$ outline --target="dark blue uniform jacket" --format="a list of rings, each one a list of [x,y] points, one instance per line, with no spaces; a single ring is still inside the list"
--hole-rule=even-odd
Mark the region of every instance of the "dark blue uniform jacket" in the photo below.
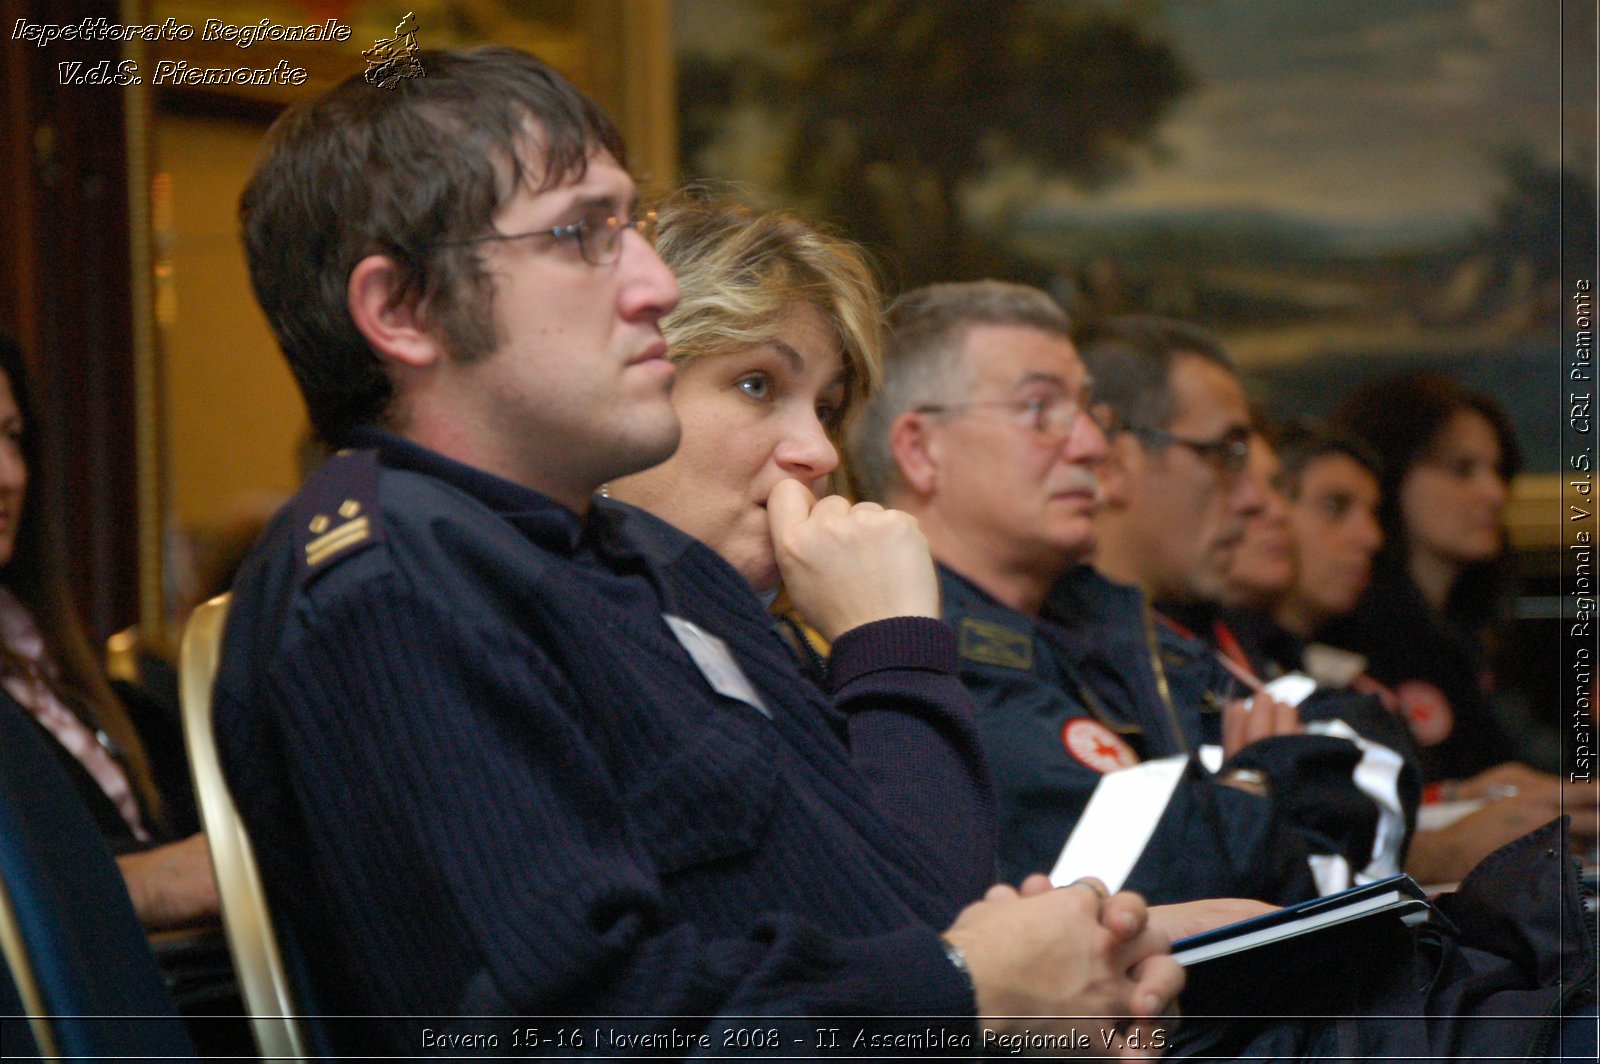
[[[320,470],[274,522],[239,575],[219,673],[215,712],[224,767],[253,840],[275,913],[305,946],[318,1003],[325,1013],[436,1017],[439,1031],[483,1032],[485,1025],[449,1017],[633,1016],[646,1034],[683,1016],[947,1015],[969,1033],[975,1008],[969,984],[944,955],[936,934],[992,880],[992,799],[947,626],[909,617],[865,626],[838,639],[831,665],[832,701],[803,677],[749,585],[709,549],[638,510],[601,501],[585,520],[543,496],[375,432]],[[662,617],[670,613],[723,640],[750,686],[716,691]],[[348,1028],[341,1049],[416,1054],[424,1020]],[[808,1038],[816,1024],[787,1021]]]
[[[1255,1001],[1251,1015],[1206,1021],[1189,1008],[1167,1056],[1212,1059],[1543,1059],[1553,1048],[1562,1010],[1592,1013],[1596,970],[1592,914],[1584,914],[1574,862],[1568,859],[1561,825],[1553,824],[1509,844],[1481,862],[1456,893],[1438,900],[1439,918],[1370,952],[1357,951],[1322,971],[1286,973],[1260,969],[1236,994]],[[1007,879],[1050,867],[1104,775],[1092,764],[1192,753],[1198,742],[1217,740],[1219,699],[1240,693],[1208,647],[1155,620],[1138,593],[1081,567],[1056,586],[1045,611],[1062,623],[1025,616],[999,603],[955,573],[941,569],[946,616],[958,633],[963,678],[980,700],[979,719],[1000,798],[1002,871]],[[1237,895],[1288,903],[1313,892],[1306,861],[1318,852],[1357,861],[1369,842],[1349,778],[1358,754],[1349,740],[1307,734],[1254,744],[1230,761],[1266,772],[1274,797],[1269,801],[1220,784],[1193,762],[1161,814],[1125,885],[1160,902]],[[1065,741],[1068,730],[1100,738],[1100,746]]]
[[[981,704],[979,719],[1001,803],[1000,868],[1004,879],[1050,870],[1108,770],[1177,754],[1192,760],[1179,786],[1155,814],[1098,815],[1093,827],[1119,834],[1147,829],[1152,833],[1124,884],[1158,903],[1235,895],[1284,904],[1318,894],[1309,859],[1315,854],[1359,872],[1373,863],[1380,808],[1352,777],[1366,755],[1348,739],[1325,735],[1290,736],[1252,744],[1221,768],[1251,768],[1267,776],[1270,798],[1218,783],[1194,756],[1202,744],[1220,745],[1220,705],[1244,692],[1205,646],[1156,621],[1135,589],[1115,585],[1084,566],[1066,577],[1052,593],[1041,618],[1030,618],[999,603],[956,573],[942,570],[945,615],[960,639],[962,677]]]

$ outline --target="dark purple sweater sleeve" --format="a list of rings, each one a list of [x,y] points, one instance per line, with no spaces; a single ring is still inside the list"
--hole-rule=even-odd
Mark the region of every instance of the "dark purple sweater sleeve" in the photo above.
[[[959,678],[956,638],[948,624],[930,618],[896,617],[864,625],[843,634],[832,646],[828,672],[835,704],[847,717],[852,760],[872,790],[876,806],[900,829],[945,893],[961,905],[978,899],[995,880],[996,817],[993,790],[975,721],[976,703]]]

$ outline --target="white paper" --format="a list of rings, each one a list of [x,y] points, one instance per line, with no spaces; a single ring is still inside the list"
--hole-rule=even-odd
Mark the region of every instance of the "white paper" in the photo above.
[[[1067,841],[1049,877],[1054,886],[1064,886],[1087,875],[1100,879],[1112,893],[1121,889],[1147,845],[1188,766],[1188,757],[1175,755],[1112,772],[1102,778],[1079,821]]]

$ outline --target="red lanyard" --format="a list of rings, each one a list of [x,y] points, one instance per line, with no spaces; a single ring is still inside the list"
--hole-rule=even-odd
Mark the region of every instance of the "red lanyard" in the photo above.
[[[1253,692],[1264,691],[1265,684],[1250,665],[1248,656],[1229,627],[1219,618],[1213,624],[1213,634],[1217,644],[1215,655],[1220,664],[1238,681]],[[1198,641],[1198,637],[1183,625],[1162,613],[1156,612],[1156,617],[1179,635]]]

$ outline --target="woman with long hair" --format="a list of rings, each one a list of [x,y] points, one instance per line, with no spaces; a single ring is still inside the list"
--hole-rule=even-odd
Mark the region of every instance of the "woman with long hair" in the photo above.
[[[1502,614],[1507,558],[1503,521],[1511,480],[1521,465],[1511,424],[1496,402],[1438,374],[1415,374],[1376,380],[1350,395],[1334,419],[1370,446],[1380,460],[1380,519],[1384,540],[1375,562],[1371,584],[1353,614],[1335,628],[1336,642],[1367,656],[1369,673],[1394,691],[1415,740],[1425,775],[1430,781],[1468,777],[1501,762],[1514,744],[1491,712],[1484,644]]]
[[[151,929],[179,926],[216,916],[216,892],[204,836],[196,833],[180,841],[167,841],[162,805],[150,759],[126,708],[111,688],[93,654],[68,591],[65,566],[44,505],[29,505],[29,495],[40,496],[40,433],[22,349],[14,342],[0,335],[0,687],[13,705],[0,706],[0,711],[25,712],[45,734],[116,857],[141,920]]]
[[[1412,374],[1376,380],[1353,393],[1335,414],[1334,422],[1365,442],[1377,458],[1381,493],[1378,514],[1383,536],[1370,584],[1353,612],[1323,629],[1324,641],[1363,654],[1368,674],[1385,687],[1386,700],[1409,726],[1428,787],[1424,801],[1473,801],[1482,807],[1437,833],[1420,834],[1411,861],[1451,870],[1468,865],[1484,852],[1559,815],[1566,808],[1594,808],[1595,785],[1570,783],[1512,760],[1518,748],[1513,735],[1496,718],[1491,700],[1490,645],[1506,613],[1510,556],[1503,523],[1510,482],[1520,467],[1520,454],[1510,421],[1496,401],[1438,374]],[[1574,837],[1593,841],[1593,818],[1577,818]]]
[[[833,647],[822,682],[840,682],[874,628],[909,646],[915,624],[932,637],[925,617],[938,614],[925,539],[919,550],[890,551],[882,544],[917,530],[909,515],[824,494],[839,472],[838,438],[854,410],[880,380],[881,323],[876,285],[857,248],[784,212],[760,213],[725,200],[688,198],[661,210],[658,249],[679,280],[682,302],[660,322],[679,370],[672,397],[683,431],[677,452],[660,466],[610,483],[610,496],[636,504],[703,541],[742,574],[755,592],[771,598],[782,589],[794,597],[792,605]],[[915,778],[896,778],[876,763],[874,802],[912,840],[934,819],[949,850],[931,842],[918,847],[944,867],[949,896],[968,894],[993,875],[993,820],[955,806],[972,788],[955,784],[970,767],[955,759],[943,766],[924,761]],[[911,714],[873,712],[872,698],[817,711],[845,732],[852,753],[870,746],[894,752],[915,737]],[[866,521],[868,534],[855,539],[840,528],[836,565],[798,574],[786,543],[803,516],[824,513]],[[1269,909],[1259,901],[1205,899],[1149,909],[1151,925],[1176,938]],[[919,585],[918,575],[890,560],[920,555],[921,587],[890,618],[852,630],[829,596],[844,602],[871,600],[888,584]],[[957,691],[929,698],[922,719],[969,731],[971,711]],[[1278,1047],[1313,1044],[1319,1027],[1293,1019],[1276,1024],[1264,1038]],[[1023,896],[1051,889],[1045,876],[1031,876],[1019,887]],[[1221,1025],[1196,1024],[1200,1039],[1222,1037]],[[1018,891],[996,886],[988,897],[999,900]],[[745,638],[751,633],[722,630],[722,638]],[[1390,1013],[1400,995],[1377,1003]],[[893,697],[887,678],[878,693]]]

